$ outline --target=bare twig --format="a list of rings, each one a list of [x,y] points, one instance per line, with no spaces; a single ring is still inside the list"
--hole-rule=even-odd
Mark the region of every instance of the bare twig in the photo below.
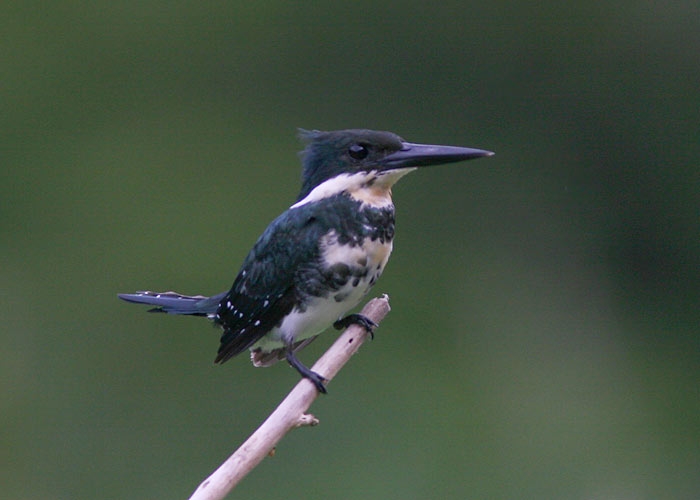
[[[318,420],[306,412],[318,394],[313,382],[303,378],[258,429],[234,453],[195,490],[189,500],[221,500],[254,468],[267,456],[274,453],[276,445],[292,428],[317,425]],[[322,374],[329,382],[333,378],[370,335],[359,325],[351,325],[336,341],[313,366],[312,370]],[[388,296],[372,299],[363,309],[361,313],[378,324],[390,310]]]

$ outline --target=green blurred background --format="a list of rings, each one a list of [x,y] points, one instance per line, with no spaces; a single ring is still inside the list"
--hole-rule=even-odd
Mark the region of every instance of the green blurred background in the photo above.
[[[700,496],[700,92],[700,5],[697,1],[449,2],[6,2],[0,9],[1,44],[0,299],[0,497],[9,499],[184,498],[255,428],[299,378],[287,365],[255,370],[244,356],[220,367],[213,364],[219,333],[201,319],[152,315],[116,300],[116,293],[149,289],[211,294],[228,289],[245,254],[267,223],[295,200],[300,175],[296,127],[327,129],[362,127],[392,130],[411,141],[473,146],[497,151],[496,157],[414,173],[394,188],[398,228],[393,260],[374,291],[390,293],[393,309],[372,343],[365,346],[312,408],[322,425],[296,431],[239,486],[232,498],[689,499]],[[301,355],[310,364],[336,336],[330,332]]]

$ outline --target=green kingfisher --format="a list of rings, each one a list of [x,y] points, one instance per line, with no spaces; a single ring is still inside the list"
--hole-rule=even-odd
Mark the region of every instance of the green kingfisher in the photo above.
[[[324,377],[308,368],[295,355],[332,324],[339,330],[353,323],[360,324],[372,334],[376,324],[360,314],[344,315],[357,305],[379,278],[391,254],[395,229],[395,211],[392,199],[392,187],[401,177],[420,167],[463,161],[493,155],[490,151],[460,147],[409,143],[392,132],[353,129],[327,132],[301,130],[300,135],[306,145],[302,155],[302,187],[296,201],[267,227],[246,257],[230,290],[213,296],[187,296],[172,292],[159,293],[148,291],[118,295],[125,301],[156,306],[149,311],[208,317],[223,330],[215,362],[222,363],[249,348],[254,366],[268,366],[284,359],[304,377],[310,379],[321,393],[326,393]]]

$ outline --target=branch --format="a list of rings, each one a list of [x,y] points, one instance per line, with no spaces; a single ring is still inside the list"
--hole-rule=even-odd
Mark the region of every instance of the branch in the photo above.
[[[307,379],[302,379],[258,429],[215,471],[195,490],[189,500],[221,500],[253,469],[267,456],[274,453],[275,447],[288,431],[297,427],[318,424],[318,419],[305,413],[319,394],[313,383]],[[313,366],[312,370],[321,374],[327,381],[331,381],[370,335],[359,325],[350,325],[335,342]],[[378,325],[390,310],[388,296],[372,299],[360,312]]]

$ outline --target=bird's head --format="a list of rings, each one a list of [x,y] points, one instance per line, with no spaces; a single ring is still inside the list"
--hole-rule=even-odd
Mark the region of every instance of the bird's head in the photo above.
[[[298,200],[304,199],[313,190],[325,182],[340,176],[348,177],[364,173],[375,175],[381,175],[392,172],[396,172],[396,180],[402,174],[419,167],[455,162],[493,155],[491,151],[460,147],[408,143],[392,132],[356,129],[329,132],[300,130],[300,137],[307,143],[302,153],[303,170],[302,175],[302,187]]]

